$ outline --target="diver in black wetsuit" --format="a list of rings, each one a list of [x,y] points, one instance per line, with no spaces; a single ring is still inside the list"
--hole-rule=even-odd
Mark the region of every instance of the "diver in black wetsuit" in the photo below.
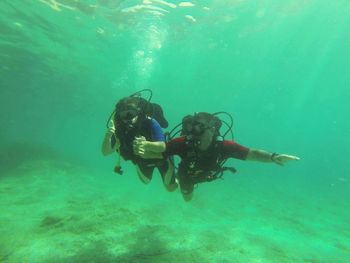
[[[263,162],[274,163],[279,165],[283,165],[290,160],[299,160],[299,157],[283,154],[272,153],[262,150],[248,148],[237,143],[232,140],[226,140],[221,137],[219,130],[222,124],[220,119],[215,115],[203,112],[199,112],[193,116],[187,116],[183,119],[182,128],[182,137],[176,138],[169,141],[166,145],[165,157],[169,157],[177,154],[181,159],[177,173],[177,177],[183,197],[186,201],[190,201],[192,198],[194,186],[199,183],[212,181],[221,177],[224,171],[236,172],[233,167],[222,167],[227,159],[232,158],[243,160],[251,160]]]
[[[146,184],[150,182],[152,178],[154,168],[157,167],[162,177],[164,185],[168,191],[174,191],[177,187],[173,174],[174,170],[170,161],[159,154],[165,150],[165,138],[161,127],[167,127],[168,123],[164,116],[161,107],[157,104],[150,103],[145,99],[138,97],[131,96],[121,99],[116,105],[115,111],[110,121],[109,126],[102,145],[102,154],[107,155],[117,151],[124,160],[131,160],[136,166],[138,175],[142,182]],[[114,169],[118,173],[122,173],[120,164]],[[158,124],[158,119],[162,124]]]

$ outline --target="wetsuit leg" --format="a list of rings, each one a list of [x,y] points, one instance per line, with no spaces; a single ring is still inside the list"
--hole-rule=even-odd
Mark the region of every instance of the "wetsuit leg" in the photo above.
[[[154,165],[148,165],[144,163],[140,163],[136,164],[137,173],[140,179],[143,183],[147,184],[151,181],[153,173],[154,167]]]
[[[185,201],[190,201],[192,198],[193,191],[194,189],[194,184],[190,177],[186,174],[182,173],[179,173],[178,176],[179,183],[181,191],[182,194]]]

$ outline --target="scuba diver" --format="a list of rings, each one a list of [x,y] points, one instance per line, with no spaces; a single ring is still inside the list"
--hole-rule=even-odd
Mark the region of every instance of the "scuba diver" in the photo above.
[[[272,153],[262,150],[248,148],[233,141],[232,124],[232,118],[228,113],[222,112],[211,114],[204,112],[194,114],[184,117],[182,123],[175,127],[171,133],[182,124],[181,137],[171,139],[167,142],[165,151],[162,155],[167,158],[177,154],[181,160],[176,174],[184,200],[189,201],[192,199],[194,186],[199,183],[212,181],[221,178],[224,171],[237,172],[233,167],[224,167],[223,165],[228,158],[233,158],[243,160],[247,160],[271,163],[282,165],[291,160],[299,160],[299,157],[285,154]],[[231,126],[225,121],[221,120],[216,116],[223,113],[227,114],[231,120]],[[229,128],[223,136],[219,135],[223,121]],[[225,140],[224,136],[231,130],[232,136],[232,140]]]
[[[119,155],[118,165],[115,168],[115,173],[123,174],[120,164],[120,156],[125,160],[131,160],[136,166],[138,176],[143,183],[147,184],[151,181],[154,168],[157,167],[162,177],[164,185],[168,191],[174,191],[177,187],[174,176],[174,169],[172,164],[168,158],[164,158],[160,153],[165,150],[165,137],[161,128],[169,126],[167,120],[164,118],[162,109],[158,104],[154,104],[150,102],[151,97],[147,100],[141,97],[141,92],[151,90],[143,90],[124,98],[117,102],[115,109],[108,121],[107,126],[108,128],[102,144],[102,153],[106,156],[116,151]]]

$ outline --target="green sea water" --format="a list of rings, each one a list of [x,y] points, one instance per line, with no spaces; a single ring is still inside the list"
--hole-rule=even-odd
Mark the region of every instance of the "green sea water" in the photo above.
[[[350,263],[350,170],[349,165],[350,125],[348,116],[350,111],[350,2],[346,0],[261,0],[203,0],[190,2],[153,0],[1,0],[0,8],[0,262],[145,262],[322,263]],[[262,163],[234,160],[228,162],[239,170],[236,174],[225,173],[224,179],[198,185],[191,203],[184,202],[179,191],[168,193],[163,186],[159,174],[155,173],[149,185],[141,184],[131,163],[123,162],[124,175],[120,176],[112,172],[118,156],[102,157],[101,146],[109,115],[118,99],[145,88],[152,89],[154,102],[161,104],[172,129],[185,115],[200,111],[227,111],[234,117],[234,140],[245,146],[275,152],[297,155],[302,160],[288,163],[285,167]]]

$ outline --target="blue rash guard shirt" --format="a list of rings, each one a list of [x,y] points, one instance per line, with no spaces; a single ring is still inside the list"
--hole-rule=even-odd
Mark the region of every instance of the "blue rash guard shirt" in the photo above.
[[[155,119],[151,118],[151,126],[152,136],[151,140],[154,141],[161,141],[165,142],[165,138],[164,134],[160,125]]]

